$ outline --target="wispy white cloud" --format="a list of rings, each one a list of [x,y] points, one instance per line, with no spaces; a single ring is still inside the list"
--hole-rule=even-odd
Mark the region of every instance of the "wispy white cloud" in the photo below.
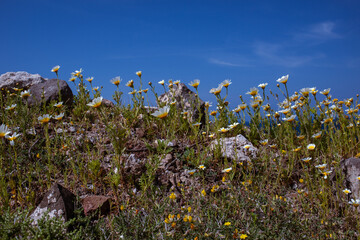
[[[217,59],[213,58],[211,58],[207,60],[209,61],[209,62],[214,64],[219,65],[235,67],[250,67],[251,65],[247,63],[236,63],[232,62],[224,61]]]
[[[267,64],[272,65],[277,65],[287,67],[296,67],[311,63],[312,60],[324,57],[324,54],[304,55],[292,54],[288,54],[286,50],[287,50],[285,45],[278,44],[274,44],[262,42],[257,42],[254,46],[254,53],[260,58]]]
[[[340,38],[342,37],[341,35],[335,32],[336,25],[335,22],[330,21],[326,21],[324,22],[323,22],[311,25],[304,29],[299,31],[299,32],[294,33],[294,39],[297,40],[319,40],[323,41],[328,40]]]

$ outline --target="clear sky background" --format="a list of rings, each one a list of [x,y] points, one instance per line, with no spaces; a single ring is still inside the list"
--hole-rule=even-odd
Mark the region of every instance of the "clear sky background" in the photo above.
[[[94,77],[94,86],[104,86],[103,97],[110,99],[115,87],[109,82],[112,77],[119,76],[123,79],[121,88],[127,100],[129,89],[123,85],[130,79],[138,80],[135,72],[142,69],[144,82],[153,81],[161,94],[162,88],[156,83],[163,79],[180,80],[186,84],[195,79],[200,79],[199,93],[202,99],[215,102],[215,97],[209,94],[209,90],[225,79],[231,79],[233,83],[229,90],[229,99],[233,106],[240,103],[238,96],[243,95],[252,87],[265,82],[269,83],[268,88],[276,91],[276,80],[283,75],[290,74],[288,84],[290,93],[304,87],[331,88],[332,97],[344,98],[355,97],[360,91],[360,0],[305,0],[267,1],[253,0],[224,1],[203,0],[181,1],[95,0],[78,1],[34,0],[0,0],[0,74],[11,71],[26,71],[30,73],[37,73],[46,78],[52,78],[56,75],[50,71],[53,66],[60,65],[60,79],[68,80],[71,72],[83,68],[85,77]]]

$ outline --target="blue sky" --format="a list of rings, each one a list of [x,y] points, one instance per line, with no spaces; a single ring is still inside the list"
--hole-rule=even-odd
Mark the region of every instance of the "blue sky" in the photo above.
[[[227,78],[233,82],[229,90],[229,100],[234,106],[240,103],[238,96],[243,95],[252,87],[265,82],[269,83],[268,87],[276,92],[276,80],[286,74],[290,75],[288,84],[290,92],[297,91],[303,87],[316,87],[320,90],[330,87],[332,96],[340,98],[355,97],[360,91],[360,1],[355,0],[279,1],[234,1],[226,0],[220,1],[206,0],[160,1],[114,0],[60,1],[36,0],[30,1],[0,0],[0,28],[2,33],[0,39],[0,74],[11,71],[26,71],[30,73],[38,73],[47,79],[55,76],[50,71],[53,66],[60,65],[60,79],[68,80],[71,72],[83,68],[85,77],[94,76],[94,85],[103,86],[103,97],[110,98],[115,88],[110,82],[111,77],[120,76],[123,80],[121,89],[128,100],[128,88],[123,85],[130,79],[138,80],[135,71],[142,70],[144,82],[173,79],[188,83],[194,79],[200,79],[199,93],[203,100],[216,101],[208,91]]]

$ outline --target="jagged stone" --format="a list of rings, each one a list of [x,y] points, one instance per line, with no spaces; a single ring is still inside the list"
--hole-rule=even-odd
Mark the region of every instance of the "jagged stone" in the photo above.
[[[82,204],[84,211],[85,215],[88,215],[93,213],[99,210],[99,211],[101,215],[105,215],[109,213],[110,211],[110,204],[111,198],[104,196],[94,195],[90,195],[92,196],[87,196],[82,200]]]
[[[52,100],[59,101],[60,101],[59,94],[59,89],[60,88],[61,97],[61,101],[65,104],[70,106],[73,102],[73,95],[72,91],[66,81],[62,80],[59,80],[59,88],[58,89],[58,80],[56,79],[51,79],[40,83],[33,85],[29,88],[31,93],[31,97],[28,98],[28,102],[30,105],[34,105],[41,104],[44,100],[46,104],[49,104]],[[44,99],[43,101],[42,99],[42,95],[43,95]]]
[[[0,76],[0,89],[3,89],[12,90],[13,88],[26,89],[30,88],[33,85],[41,83],[47,81],[38,74],[32,74],[22,71],[18,71],[20,72],[9,72],[5,73]]]
[[[110,100],[106,99],[102,99],[102,105],[106,106],[104,107],[109,107],[110,108],[115,106],[115,104]]]
[[[46,193],[41,202],[30,216],[31,219],[33,219],[33,224],[37,224],[40,219],[44,217],[47,212],[48,214],[49,218],[60,217],[63,221],[67,221],[73,217],[74,217],[75,203],[76,198],[74,194],[70,191],[61,185],[57,183],[55,183],[50,190]]]
[[[190,118],[189,118],[191,122],[198,122],[201,113],[200,123],[205,123],[205,102],[199,98],[199,107],[197,104],[198,99],[195,93],[188,88],[185,84],[179,83],[178,85],[174,85],[171,90],[159,96],[159,102],[168,104],[176,100],[176,106],[179,111],[188,111]]]
[[[235,137],[223,138],[222,138],[214,140],[210,143],[210,148],[212,152],[218,148],[220,148],[222,156],[235,161],[249,161],[257,155],[258,149],[253,146],[251,142],[246,139],[243,135],[240,134]],[[245,144],[251,146],[248,148],[244,148]]]
[[[347,188],[351,190],[351,194],[349,194],[350,197],[356,199],[360,199],[360,181],[358,178],[360,175],[360,158],[349,158],[342,161],[341,161],[340,165],[342,169],[345,174],[345,184]]]

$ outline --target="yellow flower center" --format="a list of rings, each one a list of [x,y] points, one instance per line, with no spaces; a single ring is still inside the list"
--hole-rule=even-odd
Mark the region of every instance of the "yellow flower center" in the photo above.
[[[39,121],[43,124],[44,123],[48,123],[50,120],[50,118],[44,118]]]
[[[165,118],[168,114],[169,113],[165,112],[161,114],[157,116],[157,117],[161,119]]]

